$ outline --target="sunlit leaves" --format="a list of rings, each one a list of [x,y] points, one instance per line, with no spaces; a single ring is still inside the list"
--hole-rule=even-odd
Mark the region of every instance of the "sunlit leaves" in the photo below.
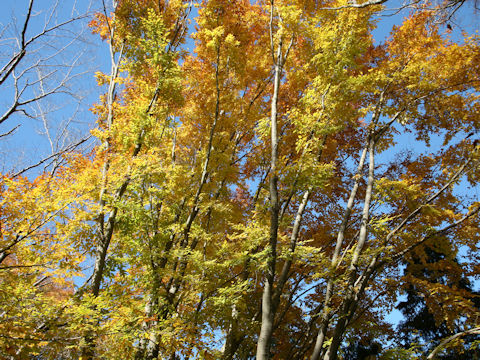
[[[333,326],[347,317],[353,319],[340,336],[361,333],[377,336],[393,334],[381,318],[392,309],[400,290],[412,286],[426,298],[428,308],[453,330],[459,320],[477,313],[471,294],[456,285],[462,277],[479,275],[478,216],[463,217],[478,208],[478,193],[462,191],[467,183],[475,190],[478,180],[478,152],[479,111],[478,86],[480,45],[477,36],[466,36],[463,41],[452,41],[428,11],[412,12],[382,45],[371,39],[378,7],[327,11],[326,6],[347,6],[350,2],[269,1],[262,2],[213,0],[199,3],[195,32],[187,29],[189,3],[180,1],[123,0],[110,18],[97,14],[90,26],[104,39],[113,42],[112,51],[122,58],[117,76],[96,72],[95,77],[103,92],[116,87],[115,96],[103,95],[92,109],[98,124],[91,132],[99,145],[88,154],[65,154],[65,166],[35,179],[2,177],[1,199],[2,235],[0,242],[0,331],[13,338],[15,351],[47,357],[58,352],[75,358],[91,334],[97,356],[112,359],[133,357],[149,339],[163,357],[177,355],[218,359],[224,342],[238,343],[237,355],[252,356],[260,326],[260,299],[272,256],[269,250],[271,211],[270,174],[272,82],[278,47],[285,61],[281,75],[277,105],[279,222],[275,282],[285,273],[285,283],[273,286],[276,303],[274,353],[277,358],[309,357],[329,282],[334,290],[326,308]],[[370,140],[375,141],[373,195],[367,218],[363,220],[368,164],[357,171],[360,154]],[[106,228],[111,230],[100,289],[94,296],[87,281]],[[445,274],[445,282],[432,283],[415,274],[401,276],[401,262]],[[416,350],[384,351],[384,358],[403,358]],[[337,237],[346,218],[337,260],[332,263]],[[441,261],[429,262],[428,246],[443,254]],[[183,44],[187,34],[195,41],[195,51],[188,53]],[[345,209],[352,187],[358,188],[347,217]],[[362,227],[366,232],[364,247],[357,244]],[[465,252],[461,264],[455,262],[460,249]],[[350,266],[358,248],[358,261]],[[327,338],[324,348],[334,342]]]

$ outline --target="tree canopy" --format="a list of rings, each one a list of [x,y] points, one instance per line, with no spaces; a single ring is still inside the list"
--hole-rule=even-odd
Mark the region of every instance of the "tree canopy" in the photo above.
[[[477,355],[480,303],[475,287],[480,271],[480,190],[480,35],[459,30],[451,21],[464,3],[412,1],[401,6],[406,16],[382,43],[374,40],[373,31],[390,4],[384,0],[355,1],[335,0],[201,0],[118,0],[89,16],[89,27],[101,40],[110,61],[110,71],[96,71],[99,99],[90,109],[97,119],[90,132],[97,142],[86,152],[71,146],[61,151],[60,161],[35,175],[5,170],[0,181],[0,357],[8,359],[324,359],[419,359]],[[397,330],[387,317],[397,304],[406,317]]]

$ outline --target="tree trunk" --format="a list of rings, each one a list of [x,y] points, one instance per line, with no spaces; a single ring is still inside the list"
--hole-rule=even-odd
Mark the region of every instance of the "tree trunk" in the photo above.
[[[270,171],[271,175],[269,183],[270,191],[270,230],[267,257],[268,255],[267,271],[262,298],[262,313],[261,328],[257,345],[256,359],[260,360],[267,360],[270,356],[270,347],[275,313],[273,307],[273,289],[275,277],[277,237],[278,236],[279,214],[278,183],[277,167],[278,157],[278,142],[277,119],[277,107],[282,67],[282,41],[280,38],[275,62],[274,75],[274,88],[271,103],[271,158]],[[273,0],[272,3],[272,12],[271,16],[273,17]]]

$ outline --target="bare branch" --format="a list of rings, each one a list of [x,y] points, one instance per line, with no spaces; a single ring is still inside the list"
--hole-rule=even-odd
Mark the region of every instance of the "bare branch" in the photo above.
[[[393,262],[401,259],[404,255],[425,242],[430,239],[440,235],[445,235],[453,229],[467,220],[478,214],[480,210],[480,205],[471,210],[460,219],[449,225],[439,230],[435,230],[424,236],[419,240],[398,253],[396,254],[389,260],[379,263],[383,265],[387,262]]]
[[[443,348],[449,343],[458,338],[469,335],[480,335],[480,327],[475,328],[457,333],[445,339],[436,347],[434,349],[428,356],[427,359],[428,360],[434,359]]]
[[[28,171],[41,165],[47,161],[55,157],[57,157],[70,151],[89,140],[92,136],[90,135],[86,137],[62,150],[58,151],[51,155],[41,160],[35,164],[29,166],[19,171],[12,175],[13,178],[23,174],[24,173]]]
[[[5,137],[14,133],[20,126],[21,125],[18,125],[14,127],[14,128],[7,132],[2,134],[0,134],[0,138]]]
[[[355,2],[350,3],[352,4],[345,5],[338,7],[332,7],[322,8],[318,10],[339,10],[355,8],[365,8],[371,6],[384,4],[388,0],[369,0],[364,3],[358,4]]]

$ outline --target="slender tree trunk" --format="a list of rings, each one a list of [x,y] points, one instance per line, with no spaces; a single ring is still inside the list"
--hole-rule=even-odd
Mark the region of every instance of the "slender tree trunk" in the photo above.
[[[336,246],[332,257],[331,264],[332,270],[337,267],[344,238],[346,229],[349,221],[358,189],[359,185],[359,178],[363,170],[368,150],[368,146],[366,146],[362,152],[356,172],[354,185],[350,193],[345,212],[339,231],[337,235]],[[320,324],[320,329],[317,337],[312,355],[310,359],[313,360],[319,360],[323,350],[323,346],[328,328],[328,325],[331,317],[329,307],[333,291],[334,278],[332,275],[328,280]]]
[[[339,347],[348,323],[348,320],[355,308],[359,299],[359,290],[355,290],[355,283],[357,279],[358,266],[360,257],[368,237],[368,225],[370,213],[370,208],[373,191],[374,179],[374,171],[375,165],[374,161],[375,149],[375,137],[373,133],[369,137],[368,151],[369,153],[369,170],[361,225],[360,231],[356,247],[353,254],[348,271],[348,283],[347,294],[339,314],[339,319],[335,327],[330,346],[324,356],[323,360],[336,360]]]
[[[359,250],[363,250],[363,245],[366,240],[368,219],[370,207],[371,193],[373,190],[374,157],[375,145],[379,138],[398,117],[400,112],[396,114],[390,122],[377,133],[375,131],[380,115],[384,100],[385,88],[381,93],[374,112],[372,118],[371,122],[373,129],[368,137],[366,145],[362,152],[354,179],[354,184],[350,194],[340,228],[337,235],[336,245],[331,262],[331,270],[334,271],[339,267],[341,260],[340,256],[345,236],[345,232],[349,223],[355,200],[358,191],[359,183],[365,164],[367,154],[369,154],[369,177],[367,181],[367,191],[365,198],[363,218],[367,217],[366,223],[362,221],[361,228],[354,257],[357,256],[358,263]],[[331,317],[330,303],[333,295],[334,283],[334,275],[331,275],[328,280],[326,292],[320,317],[320,328],[316,338],[313,353],[309,360],[319,360],[324,350],[324,345]],[[363,242],[362,246],[357,245],[361,242]],[[348,301],[345,299],[344,304]]]
[[[233,360],[234,356],[237,351],[241,341],[238,336],[238,312],[234,304],[232,307],[232,321],[226,337],[225,343],[222,355],[222,360]]]
[[[108,177],[108,173],[110,166],[109,152],[111,147],[110,143],[111,139],[108,136],[103,145],[105,153],[102,169],[102,182],[99,197],[99,201],[100,209],[96,217],[97,227],[97,239],[94,268],[92,276],[92,281],[91,292],[93,296],[98,297],[104,270],[107,253],[113,231],[113,225],[115,221],[117,210],[113,209],[109,214],[106,222],[105,204],[106,206],[105,195],[107,191]],[[116,92],[116,80],[118,76],[120,63],[123,55],[123,45],[116,60],[114,47],[115,27],[109,27],[110,32],[109,47],[111,64],[110,79],[107,95],[107,112],[106,123],[107,131],[111,129],[114,121],[113,105]],[[82,357],[89,360],[94,358],[94,332],[88,331],[85,337],[85,344],[82,350]]]
[[[256,359],[261,360],[265,360],[269,359],[270,347],[275,314],[273,307],[273,291],[275,276],[277,242],[279,218],[278,179],[277,167],[278,157],[278,141],[277,118],[277,107],[282,69],[282,40],[280,39],[274,67],[274,88],[271,103],[271,114],[270,118],[271,124],[271,150],[270,179],[269,183],[270,193],[270,230],[268,248],[267,273],[265,278],[264,289],[262,297],[262,307],[261,328],[257,345]],[[273,15],[273,0],[272,2],[272,17]]]
[[[206,157],[203,163],[201,178],[197,190],[195,194],[190,212],[183,228],[180,244],[181,248],[186,248],[188,245],[191,228],[199,212],[199,207],[200,197],[203,191],[203,188],[207,182],[209,175],[209,166],[212,155],[213,148],[213,141],[218,121],[220,117],[220,49],[218,46],[217,51],[217,64],[215,73],[216,89],[216,102],[213,120],[209,134]],[[174,305],[174,299],[181,286],[181,279],[187,265],[187,260],[180,256],[173,265],[174,270],[179,276],[176,277],[172,276],[168,282],[166,296],[169,303]],[[137,352],[139,360],[142,358],[139,353],[144,352],[143,360],[152,360],[157,358],[159,354],[160,332],[157,326],[151,326],[148,336],[149,340],[145,350],[140,347]],[[167,243],[165,251],[168,253],[174,245],[174,240],[177,234],[172,234],[169,242]],[[159,267],[164,268],[167,264],[167,253],[160,261]],[[167,310],[163,310],[163,319],[169,316]],[[192,250],[196,247],[196,243],[194,239],[191,246]],[[179,213],[174,222],[176,222],[181,218]],[[175,159],[174,154],[171,159]]]

